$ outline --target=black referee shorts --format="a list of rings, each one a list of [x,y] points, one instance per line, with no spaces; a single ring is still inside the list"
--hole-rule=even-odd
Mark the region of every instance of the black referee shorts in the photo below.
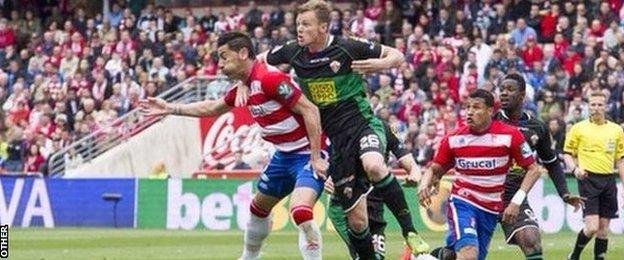
[[[582,180],[578,180],[579,195],[587,198],[583,212],[583,216],[594,215],[599,215],[600,218],[606,218],[611,219],[618,218],[618,211],[617,190],[615,176],[614,174],[599,174],[588,172],[588,176]]]

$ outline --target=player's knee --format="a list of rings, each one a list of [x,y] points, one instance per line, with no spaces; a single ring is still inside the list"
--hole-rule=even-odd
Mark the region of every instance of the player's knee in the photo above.
[[[457,253],[457,260],[476,260],[478,257],[478,250],[476,247],[472,246],[468,246],[460,249]]]
[[[608,226],[604,227],[600,226],[602,227],[599,227],[595,234],[596,237],[602,239],[603,239],[607,238],[608,234]]]
[[[358,217],[352,217],[348,219],[348,225],[351,230],[355,232],[360,233],[364,231],[368,228],[368,222],[366,218]]]
[[[590,221],[585,223],[584,232],[587,236],[591,237],[595,235],[598,231],[599,230],[599,226],[598,223],[594,223]]]
[[[528,244],[522,245],[521,244],[522,251],[523,251],[525,255],[529,255],[541,252],[542,251],[541,244],[537,242],[529,242]]]
[[[542,251],[540,238],[537,230],[526,229],[525,228],[526,232],[518,233],[516,239],[523,252],[527,255],[537,253]]]
[[[370,179],[374,182],[376,182],[382,179],[388,172],[386,167],[383,161],[373,160],[365,160],[363,163],[363,167]]]
[[[294,221],[297,226],[303,223],[308,221],[313,220],[313,208],[307,205],[295,205],[297,206],[292,206],[290,212],[292,217]]]

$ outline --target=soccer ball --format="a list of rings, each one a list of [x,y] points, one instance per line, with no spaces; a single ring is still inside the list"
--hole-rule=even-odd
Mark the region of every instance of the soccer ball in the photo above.
[[[437,260],[439,259],[429,254],[419,254],[421,255],[413,256],[412,254],[411,260]]]

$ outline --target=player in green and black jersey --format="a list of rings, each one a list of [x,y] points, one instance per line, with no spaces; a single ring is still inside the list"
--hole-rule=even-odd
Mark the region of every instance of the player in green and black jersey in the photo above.
[[[385,259],[385,228],[387,225],[383,215],[384,214],[383,199],[377,195],[377,190],[374,189],[367,197],[367,206],[369,222],[369,227],[372,237],[375,251],[378,259]],[[420,170],[409,150],[407,150],[405,146],[386,123],[384,123],[384,129],[386,133],[387,144],[386,159],[392,154],[399,162],[400,166],[409,174],[405,182],[415,183],[419,181],[421,176]],[[347,219],[338,199],[332,195],[327,212],[327,213],[335,229],[346,244],[352,259],[357,259],[357,254],[355,249],[348,236]],[[330,177],[325,183],[325,189],[328,193],[333,194],[334,187],[333,182]]]
[[[399,222],[408,245],[415,254],[427,252],[429,247],[416,232],[402,189],[385,164],[384,156],[387,142],[381,121],[374,116],[365,94],[364,83],[361,74],[380,71],[399,66],[404,60],[403,55],[396,49],[367,41],[351,38],[335,37],[328,34],[329,15],[330,11],[329,6],[325,1],[311,0],[300,7],[296,21],[297,25],[297,41],[273,48],[266,56],[266,61],[272,65],[288,63],[294,68],[301,88],[308,98],[320,108],[322,129],[332,142],[333,152],[330,167],[336,190],[335,194],[346,212],[350,230],[349,235],[361,259],[375,258],[371,242],[371,235],[368,229],[367,209],[365,197],[373,186]]]
[[[524,102],[526,82],[520,74],[507,74],[500,85],[500,92],[501,110],[495,114],[495,118],[513,126],[517,126],[522,133],[541,163],[547,170],[550,177],[554,183],[558,193],[566,203],[572,205],[578,210],[582,205],[584,199],[570,194],[566,184],[565,177],[559,160],[551,145],[550,133],[544,123],[522,110],[522,106]],[[540,232],[537,220],[526,198],[520,206],[520,212],[514,224],[501,223],[508,243],[518,245],[528,259],[542,259],[542,251],[540,243]],[[506,179],[503,197],[504,207],[508,205],[514,195],[518,190],[526,172],[520,167],[512,167]]]

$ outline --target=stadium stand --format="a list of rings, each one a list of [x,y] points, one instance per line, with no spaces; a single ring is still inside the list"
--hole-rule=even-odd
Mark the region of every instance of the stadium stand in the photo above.
[[[66,148],[95,132],[118,128],[130,132],[143,129],[126,129],[130,124],[119,118],[127,118],[140,99],[161,94],[190,77],[217,75],[216,39],[221,32],[243,29],[252,35],[255,48],[261,52],[295,38],[293,4],[276,5],[271,1],[250,2],[246,7],[229,7],[222,0],[217,7],[205,5],[173,11],[157,3],[169,6],[171,1],[111,1],[109,6],[77,5],[71,1],[2,1],[0,25],[0,172],[49,175],[50,161],[55,153],[63,150],[64,165],[79,164],[87,155]],[[366,38],[397,47],[406,55],[406,63],[398,69],[366,76],[371,103],[377,115],[395,127],[418,162],[426,163],[436,143],[446,132],[462,124],[462,102],[471,89],[482,88],[493,91],[503,73],[515,71],[523,74],[528,82],[526,108],[547,122],[552,132],[553,145],[560,150],[566,130],[570,125],[587,117],[586,93],[598,89],[608,94],[608,114],[611,120],[624,126],[624,10],[620,0],[598,1],[456,0],[426,1],[374,1],[341,2],[333,12],[330,27],[332,34]],[[210,90],[213,98],[222,94],[225,88],[221,86]]]

